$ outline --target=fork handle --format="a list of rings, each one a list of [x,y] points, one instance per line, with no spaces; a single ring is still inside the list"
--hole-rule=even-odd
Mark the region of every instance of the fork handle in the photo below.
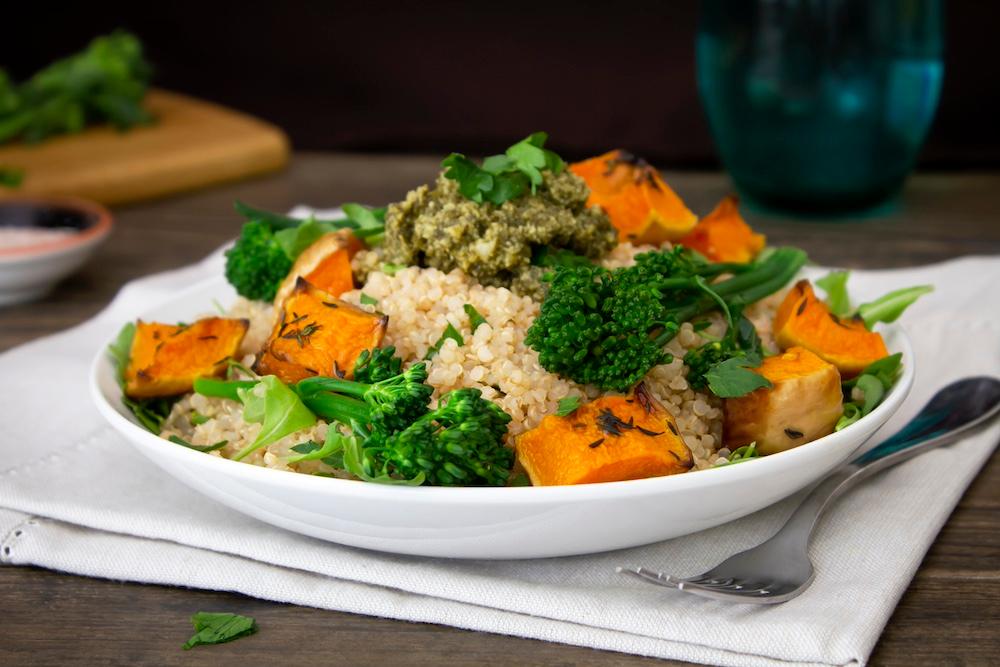
[[[815,487],[772,540],[807,544],[820,516],[840,496],[870,476],[929,450],[950,443],[974,429],[985,424],[1000,412],[1000,403],[997,399],[997,385],[995,379],[976,377],[954,383],[938,392],[916,416],[894,435],[854,460],[842,466]],[[966,409],[956,409],[956,394],[962,397],[961,405]]]

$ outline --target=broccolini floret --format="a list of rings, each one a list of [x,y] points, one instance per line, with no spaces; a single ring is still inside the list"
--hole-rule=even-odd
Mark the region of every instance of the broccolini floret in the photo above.
[[[225,274],[227,279],[240,295],[249,299],[269,301],[274,299],[277,289],[292,267],[293,263],[277,241],[271,228],[267,223],[260,221],[251,221],[244,224],[240,235],[233,247],[226,252]]]
[[[673,359],[663,348],[676,334],[682,323],[707,312],[724,308],[737,309],[766,297],[788,283],[806,261],[803,251],[790,248],[778,249],[756,264],[713,264],[680,247],[671,251],[639,254],[635,266],[610,270],[599,267],[577,266],[559,266],[548,277],[550,287],[539,314],[528,331],[525,342],[538,352],[541,365],[548,370],[583,384],[594,384],[604,390],[626,391],[637,383],[654,367]],[[732,277],[711,285],[706,281],[723,273],[737,273]]]

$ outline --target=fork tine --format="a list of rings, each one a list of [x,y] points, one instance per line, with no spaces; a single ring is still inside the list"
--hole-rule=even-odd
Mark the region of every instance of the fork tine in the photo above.
[[[679,588],[678,584],[681,580],[675,578],[660,572],[653,571],[643,567],[633,568],[628,568],[618,567],[616,571],[634,576],[642,580],[652,584],[670,588]]]

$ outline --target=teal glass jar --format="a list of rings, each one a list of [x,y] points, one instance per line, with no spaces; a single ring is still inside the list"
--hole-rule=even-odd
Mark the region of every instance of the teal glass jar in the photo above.
[[[698,88],[720,156],[742,196],[767,207],[819,213],[862,209],[880,204],[898,192],[915,161],[935,113],[943,77],[943,21],[941,0],[703,0],[696,46]]]

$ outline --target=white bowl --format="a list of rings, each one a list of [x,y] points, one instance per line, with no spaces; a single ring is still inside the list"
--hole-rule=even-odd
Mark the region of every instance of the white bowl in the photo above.
[[[103,348],[92,364],[91,389],[97,408],[134,447],[176,479],[235,510],[289,530],[333,542],[394,553],[453,558],[512,559],[577,555],[641,545],[701,531],[742,517],[778,501],[820,479],[850,457],[899,408],[910,389],[914,376],[912,347],[902,329],[892,325],[883,331],[890,351],[903,353],[904,370],[895,387],[872,413],[846,429],[788,451],[749,462],[672,476],[621,482],[555,487],[464,488],[394,486],[320,477],[265,468],[206,455],[166,441],[141,428],[123,405],[113,369]],[[231,289],[221,277],[191,286],[160,307],[136,315],[148,320],[181,321],[211,309],[212,298],[226,304],[234,298]]]
[[[65,226],[74,228],[74,232],[61,237],[32,244],[7,248],[0,247],[0,306],[34,300],[45,294],[61,280],[71,274],[83,264],[112,230],[112,217],[104,207],[92,202],[66,197],[11,197],[0,200],[0,226],[34,228]]]

